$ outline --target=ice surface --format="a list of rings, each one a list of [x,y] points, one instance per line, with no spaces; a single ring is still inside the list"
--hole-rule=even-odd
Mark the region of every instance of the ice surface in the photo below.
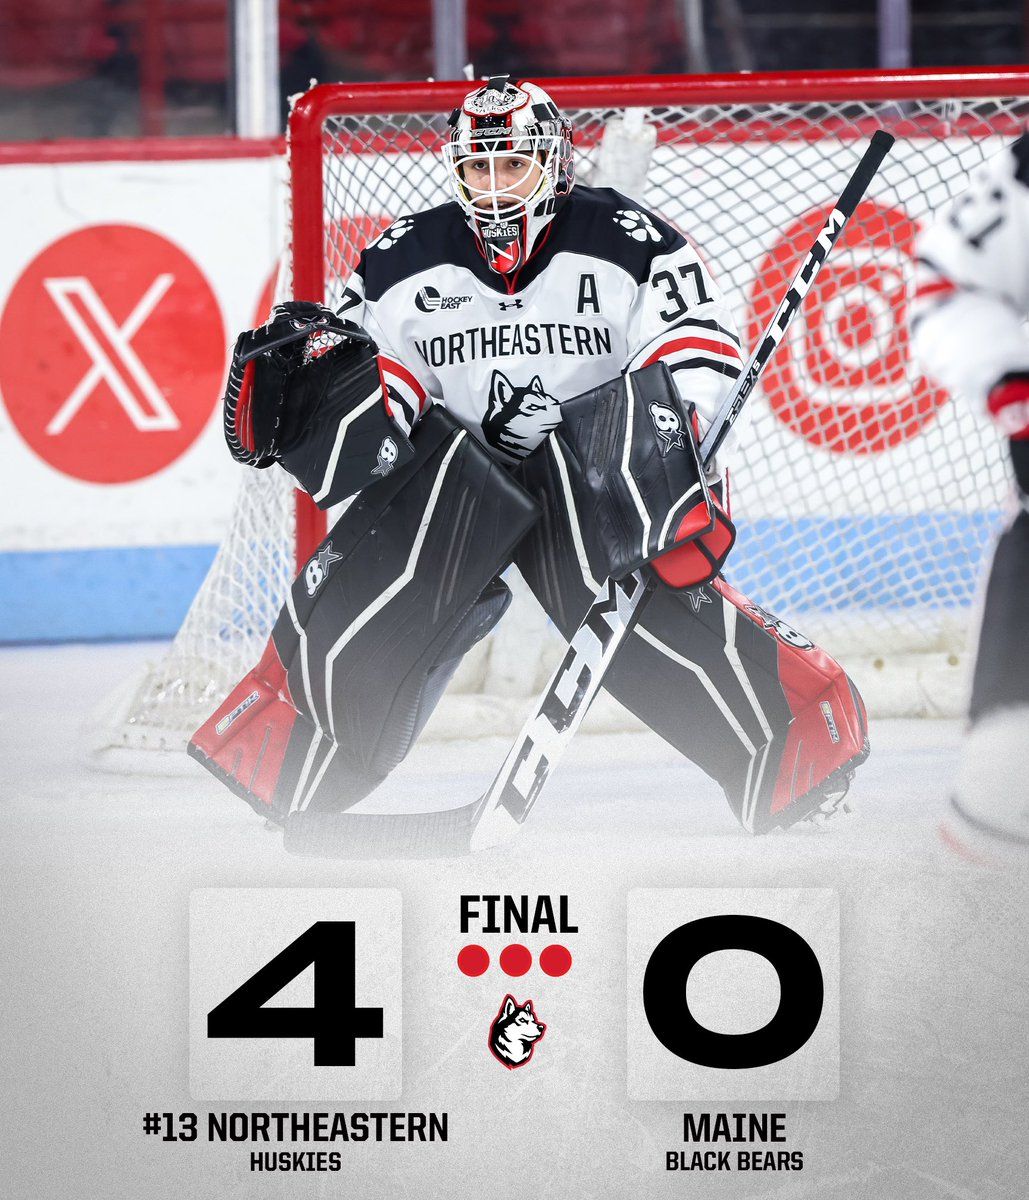
[[[958,761],[960,726],[957,722],[882,722],[872,730],[873,755],[854,785],[855,812],[825,828],[754,840],[740,833],[717,789],[651,734],[579,738],[515,842],[472,858],[441,863],[340,862],[292,858],[252,812],[199,769],[179,780],[107,776],[87,770],[80,727],[88,708],[155,647],[96,646],[0,650],[4,855],[4,1194],[15,1198],[348,1197],[690,1197],[991,1200],[1024,1195],[1027,1083],[1025,877],[980,870],[948,854],[936,832]],[[447,1145],[351,1145],[341,1175],[252,1175],[245,1147],[166,1144],[142,1134],[143,1111],[206,1111],[188,1093],[188,899],[192,887],[395,886],[404,898],[405,1046],[403,1110],[448,1110],[452,1140]],[[625,1090],[625,894],[638,887],[834,887],[841,893],[843,958],[841,1095],[838,1102],[750,1106],[787,1111],[790,1148],[803,1150],[806,1168],[799,1174],[685,1176],[664,1171],[664,1150],[681,1149],[682,1113],[690,1103],[631,1103]],[[550,988],[546,1015],[554,1034],[528,1070],[503,1072],[484,1050],[484,1027],[503,987],[492,973],[471,981],[455,970],[460,893],[567,893],[576,923],[573,972]],[[507,746],[498,740],[418,748],[376,803],[420,807],[465,803],[489,781]],[[328,1101],[301,1107],[361,1109]]]

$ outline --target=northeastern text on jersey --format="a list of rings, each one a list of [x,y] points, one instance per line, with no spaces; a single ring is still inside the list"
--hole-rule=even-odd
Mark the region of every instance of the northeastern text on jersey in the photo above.
[[[414,342],[425,363],[432,367],[489,359],[529,355],[558,354],[582,357],[596,357],[612,354],[611,331],[604,326],[578,325],[550,322],[535,323],[527,322],[523,324],[502,324],[476,327]]]

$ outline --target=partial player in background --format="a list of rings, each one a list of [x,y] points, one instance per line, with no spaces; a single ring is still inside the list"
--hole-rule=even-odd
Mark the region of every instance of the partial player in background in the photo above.
[[[280,460],[324,508],[350,497],[346,511],[295,583],[264,657],[193,739],[190,752],[258,810],[285,824],[288,845],[305,825],[356,805],[402,760],[416,739],[463,654],[496,625],[511,597],[499,574],[513,561],[556,626],[569,637],[603,582],[650,562],[662,584],[604,679],[609,692],[721,784],[738,819],[751,831],[785,825],[838,804],[867,748],[864,706],[842,668],[798,632],[730,587],[720,574],[735,539],[724,474],[700,469],[696,445],[743,367],[738,337],[718,288],[686,237],[613,189],[576,186],[569,124],[542,88],[497,77],[469,94],[452,116],[443,158],[454,201],[398,220],[362,253],[357,269],[336,300],[338,313],[303,303],[282,306],[269,324],[238,339],[226,400],[226,435],[235,458],[261,467]]]
[[[961,401],[972,404],[1007,439],[1015,482],[1014,510],[998,540],[985,589],[961,770],[943,836],[955,846],[993,858],[1007,849],[1029,860],[1029,776],[1025,768],[1029,745],[1029,332],[1029,133],[978,171],[969,189],[920,237],[912,322],[915,348],[925,367]]]

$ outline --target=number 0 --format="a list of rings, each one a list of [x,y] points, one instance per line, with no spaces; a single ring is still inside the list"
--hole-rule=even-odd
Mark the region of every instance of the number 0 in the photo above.
[[[655,1037],[674,1055],[699,1065],[721,1069],[745,1069],[769,1065],[788,1057],[806,1043],[818,1025],[823,1005],[823,980],[817,957],[807,942],[793,930],[778,922],[755,916],[728,914],[697,919],[672,931],[656,946],[645,969],[643,988],[644,1011]],[[781,995],[778,1011],[765,1027],[749,1033],[733,1035],[715,1032],[702,1026],[693,1016],[686,1000],[686,986],[691,969],[705,956],[726,949],[741,949],[760,955],[771,963],[779,978]]]

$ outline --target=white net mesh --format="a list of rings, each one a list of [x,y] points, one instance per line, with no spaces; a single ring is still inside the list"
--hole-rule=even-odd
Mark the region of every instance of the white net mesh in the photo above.
[[[958,710],[964,681],[960,667],[978,575],[1008,487],[1002,445],[987,423],[922,376],[910,353],[907,316],[913,238],[924,221],[964,188],[969,172],[1022,131],[1029,107],[1026,97],[950,100],[810,102],[622,109],[606,105],[599,85],[596,106],[567,111],[576,132],[578,179],[619,188],[684,231],[693,240],[734,309],[745,346],[753,345],[874,129],[883,126],[898,140],[750,403],[733,480],[733,504],[740,535],[726,572],[732,583],[758,602],[803,629],[843,659],[880,715]],[[288,482],[277,472],[250,472],[230,534],[165,663],[124,708],[115,742],[179,745],[257,657],[288,584],[293,555]],[[322,250],[326,300],[337,300],[362,248],[395,218],[448,199],[438,151],[444,137],[446,111],[331,114],[322,125]],[[549,657],[537,615],[513,613],[454,681],[458,692],[529,693],[545,676]],[[484,700],[450,698],[462,733],[514,722],[518,710]],[[444,733],[453,726],[444,715],[429,728]]]

